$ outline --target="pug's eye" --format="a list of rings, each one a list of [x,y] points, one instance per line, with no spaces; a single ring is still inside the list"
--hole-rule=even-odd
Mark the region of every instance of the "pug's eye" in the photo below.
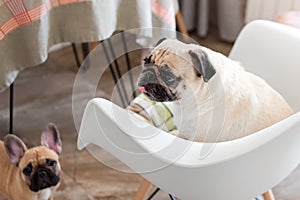
[[[169,75],[166,75],[168,76],[164,76],[166,77],[164,78],[167,83],[173,83],[175,80],[175,78]]]
[[[29,176],[31,175],[32,171],[32,166],[30,162],[23,170],[24,175]]]
[[[46,164],[50,167],[55,167],[57,163],[55,160],[47,159],[46,160]]]

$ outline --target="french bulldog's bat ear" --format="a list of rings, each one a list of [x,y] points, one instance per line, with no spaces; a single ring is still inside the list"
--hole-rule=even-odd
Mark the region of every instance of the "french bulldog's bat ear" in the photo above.
[[[26,145],[25,145],[21,139],[14,135],[7,135],[4,139],[4,143],[6,150],[7,153],[12,164],[18,166],[19,162],[24,155],[24,154],[27,149]]]
[[[216,71],[212,64],[211,63],[208,58],[208,55],[204,52],[199,53],[197,54],[191,50],[189,50],[189,54],[191,55],[192,61],[195,68],[196,75],[200,77],[202,76],[205,83],[206,82],[207,82],[215,75]]]
[[[165,37],[163,38],[162,38],[156,43],[155,48],[157,46],[165,40],[168,38]]]
[[[45,146],[50,149],[54,150],[58,155],[61,153],[62,149],[62,142],[60,136],[60,134],[57,128],[53,123],[49,123],[47,126],[46,130],[42,132],[41,139],[41,144]]]

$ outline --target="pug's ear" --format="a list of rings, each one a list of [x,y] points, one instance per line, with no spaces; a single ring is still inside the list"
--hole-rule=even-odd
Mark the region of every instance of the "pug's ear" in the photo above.
[[[205,52],[197,53],[196,53],[191,50],[190,49],[188,53],[191,55],[192,60],[195,70],[196,75],[199,77],[203,77],[204,82],[207,82],[215,75],[216,71],[212,64],[211,63],[208,58],[208,56]]]
[[[47,126],[46,130],[42,132],[41,139],[41,144],[54,151],[59,155],[61,153],[62,149],[62,142],[60,136],[60,134],[57,128],[54,123],[49,123]]]
[[[6,151],[11,162],[13,164],[17,166],[18,166],[19,162],[24,155],[24,154],[27,149],[26,145],[25,145],[21,139],[14,135],[7,135],[4,139],[4,143]]]
[[[157,46],[165,40],[168,38],[165,37],[163,38],[162,38],[156,43],[155,48]]]

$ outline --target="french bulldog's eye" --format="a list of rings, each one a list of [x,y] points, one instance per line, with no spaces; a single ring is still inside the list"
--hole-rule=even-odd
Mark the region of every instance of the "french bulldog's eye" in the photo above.
[[[55,160],[47,159],[46,160],[46,164],[51,167],[52,167],[56,166],[57,162]]]
[[[32,172],[32,167],[31,163],[29,164],[23,169],[23,173],[27,176],[30,176]]]

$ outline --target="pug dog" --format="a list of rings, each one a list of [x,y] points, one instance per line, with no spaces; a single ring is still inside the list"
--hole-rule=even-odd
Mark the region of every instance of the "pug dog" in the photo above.
[[[14,135],[8,135],[4,138],[4,142],[0,141],[0,193],[12,200],[53,200],[53,191],[58,188],[60,181],[60,175],[61,167],[59,161],[59,155],[62,150],[62,144],[59,131],[54,124],[50,123],[45,131],[41,135],[41,146],[37,146],[32,148],[27,148],[21,139]]]
[[[219,142],[237,139],[256,132],[288,117],[293,114],[292,109],[279,93],[272,88],[261,78],[244,70],[240,63],[232,60],[221,54],[204,47],[194,44],[186,44],[174,39],[161,39],[148,57],[144,59],[143,69],[138,80],[138,86],[139,90],[148,96],[151,100],[160,102],[169,101],[174,102],[174,121],[178,129],[175,134],[190,140],[202,142]]]

